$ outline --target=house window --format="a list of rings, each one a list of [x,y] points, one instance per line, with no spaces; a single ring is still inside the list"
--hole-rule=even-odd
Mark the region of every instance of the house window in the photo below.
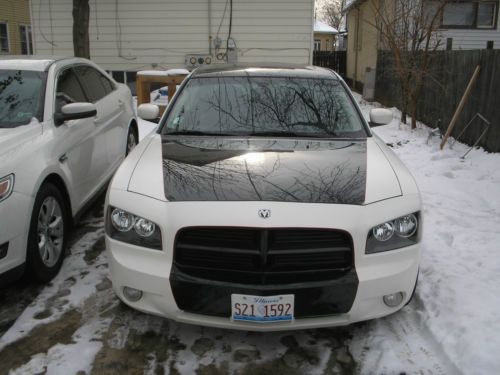
[[[442,11],[441,18],[441,28],[464,28],[473,29],[477,28],[488,29],[496,29],[498,6],[498,1],[476,1],[457,1],[451,2],[445,5]],[[431,0],[428,4],[429,12],[436,11],[439,7],[437,2]]]
[[[495,28],[495,24],[496,12],[497,4],[493,2],[483,3],[478,3],[477,20],[477,28]]]
[[[321,49],[321,41],[316,39],[314,41],[314,51],[320,51]]]
[[[0,52],[9,52],[9,41],[8,28],[8,24],[5,22],[1,22],[0,25]]]
[[[29,25],[20,25],[19,28],[20,37],[21,49],[21,54],[25,55],[29,55],[33,54],[32,39],[31,26]]]

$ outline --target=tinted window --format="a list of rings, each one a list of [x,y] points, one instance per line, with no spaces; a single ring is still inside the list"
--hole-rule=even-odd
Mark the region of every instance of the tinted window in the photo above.
[[[27,124],[35,117],[42,122],[43,110],[43,100],[46,76],[46,72],[40,72],[16,70],[0,70],[0,128],[11,128]]]
[[[88,101],[77,78],[73,69],[66,69],[59,74],[57,83],[56,98],[56,106],[55,111],[59,112],[62,107],[63,106],[70,103],[81,102],[86,102]]]
[[[105,96],[110,92],[109,88],[109,84],[107,88],[103,85],[103,79],[102,74],[93,68],[88,66],[77,66],[75,69],[78,75],[86,93],[90,101],[94,103],[101,99]]]
[[[99,72],[99,74],[100,80],[105,90],[106,94],[107,95],[113,91],[114,89],[115,88],[113,83],[105,76]]]
[[[282,136],[345,137],[357,138],[366,136],[365,128],[348,94],[339,81],[332,79],[317,79],[274,77],[225,77],[221,78],[192,78],[181,92],[167,118],[163,133],[174,132],[201,132],[211,134],[250,135],[263,135],[271,133],[275,136]]]

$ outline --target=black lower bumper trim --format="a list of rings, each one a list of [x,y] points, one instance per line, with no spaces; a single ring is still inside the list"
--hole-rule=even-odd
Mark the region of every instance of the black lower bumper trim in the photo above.
[[[354,268],[335,280],[279,285],[246,285],[229,283],[196,278],[183,273],[174,266],[170,276],[170,283],[177,306],[182,310],[187,312],[212,316],[231,317],[231,294],[241,294],[265,296],[288,294],[295,294],[295,318],[303,318],[333,315],[346,313],[350,311],[356,295],[359,282]]]

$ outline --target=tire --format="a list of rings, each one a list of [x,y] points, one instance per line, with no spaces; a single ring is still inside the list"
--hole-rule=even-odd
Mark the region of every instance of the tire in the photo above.
[[[136,129],[132,126],[130,126],[128,131],[126,145],[126,157],[133,149],[138,143],[138,135]]]
[[[60,269],[64,258],[66,248],[69,225],[67,205],[65,200],[57,187],[50,183],[46,183],[41,187],[36,196],[31,219],[28,237],[27,260],[27,276],[37,281],[43,282],[47,282],[56,276]]]

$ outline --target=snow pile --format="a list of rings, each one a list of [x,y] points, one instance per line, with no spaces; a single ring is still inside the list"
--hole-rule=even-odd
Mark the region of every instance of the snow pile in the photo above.
[[[185,75],[189,74],[189,71],[185,69],[169,69],[167,70],[147,70],[139,71],[138,70],[137,75],[156,76],[168,76]]]
[[[494,374],[500,367],[500,316],[500,296],[498,292],[500,265],[500,154],[490,154],[481,149],[472,151],[464,160],[460,158],[468,150],[467,146],[457,143],[451,150],[448,144],[443,152],[439,150],[440,137],[432,137],[427,145],[430,129],[422,125],[412,132],[406,125],[399,125],[400,112],[393,109],[396,119],[389,125],[374,129],[375,133],[388,143],[394,145],[394,150],[414,175],[421,191],[424,205],[424,221],[423,252],[416,298],[411,304],[397,314],[368,323],[355,331],[351,350],[361,373],[389,373],[403,371],[407,373],[416,373],[425,370],[438,373]],[[357,96],[366,119],[372,106],[364,102]]]

